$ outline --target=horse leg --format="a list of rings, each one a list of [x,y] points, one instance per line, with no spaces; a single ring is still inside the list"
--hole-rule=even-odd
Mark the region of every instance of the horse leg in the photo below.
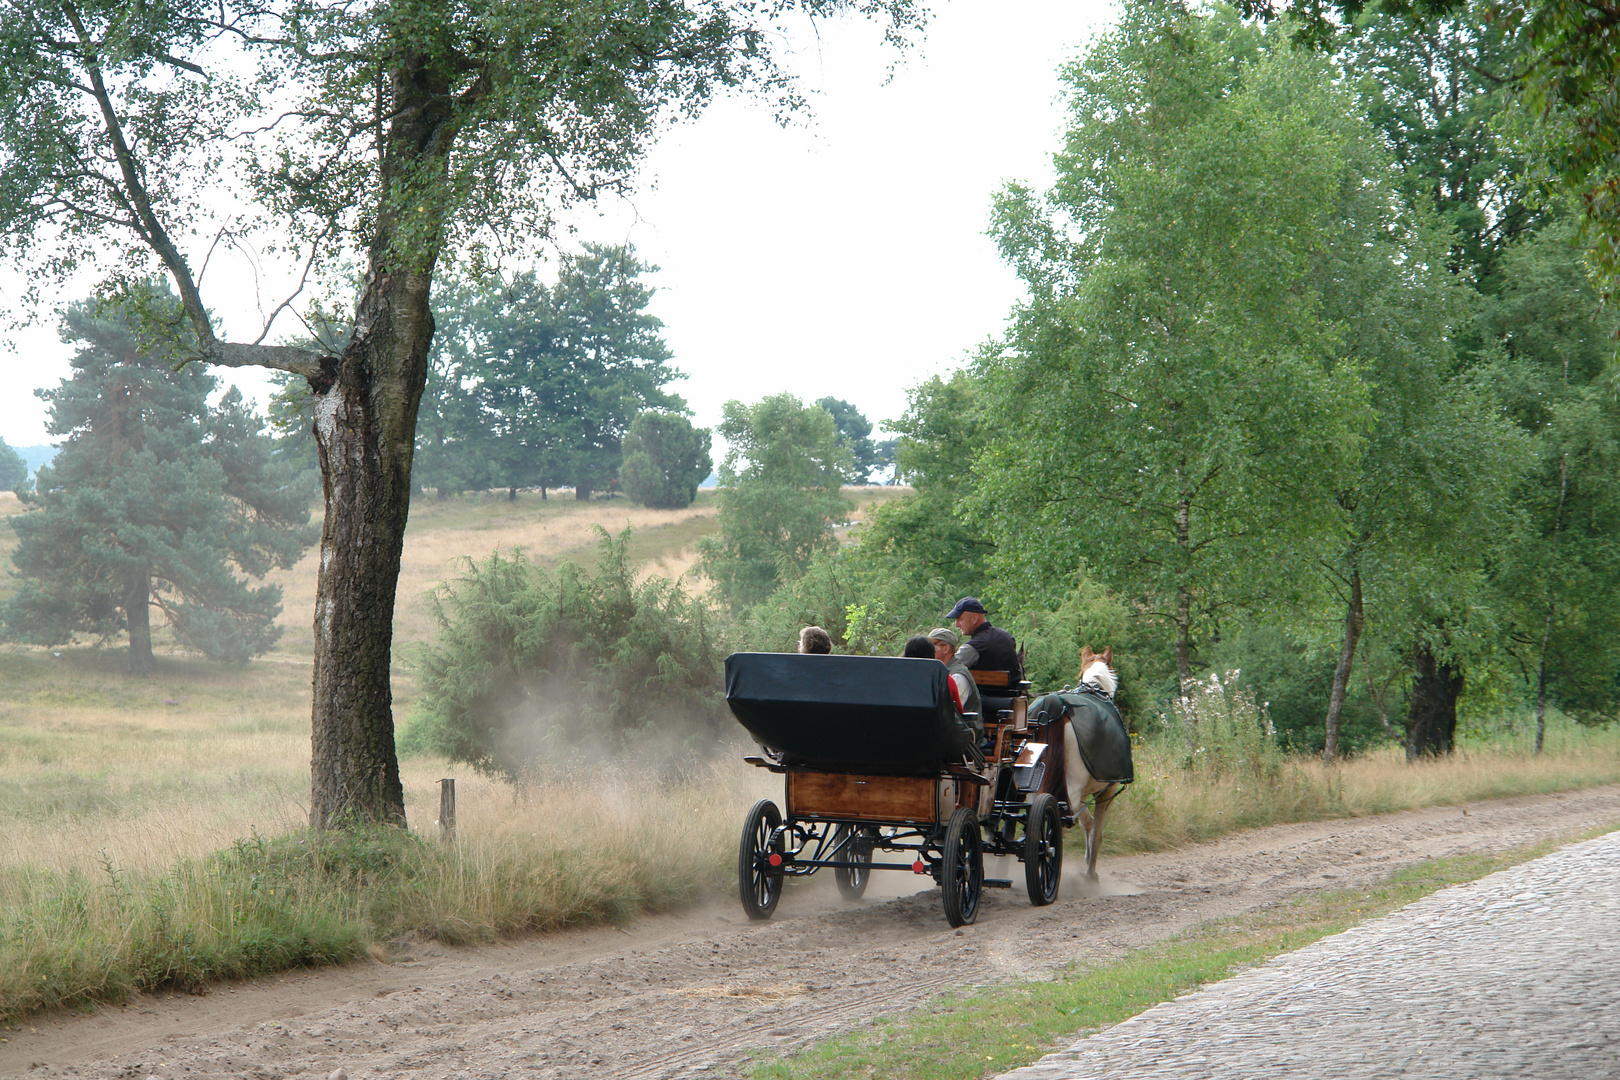
[[[1095,796],[1093,813],[1088,815],[1091,819],[1091,825],[1087,833],[1087,879],[1091,881],[1099,880],[1095,870],[1095,865],[1102,833],[1104,819],[1114,799],[1123,788],[1118,783],[1102,786]]]
[[[1082,828],[1085,838],[1087,874],[1087,880],[1096,880],[1096,876],[1092,869],[1095,859],[1096,823],[1095,816],[1091,809],[1087,808],[1076,818],[1076,824]]]

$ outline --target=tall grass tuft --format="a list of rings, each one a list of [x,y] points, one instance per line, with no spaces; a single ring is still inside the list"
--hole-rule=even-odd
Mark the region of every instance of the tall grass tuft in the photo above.
[[[1518,795],[1538,794],[1620,782],[1620,725],[1594,729],[1561,716],[1550,717],[1545,753],[1535,756],[1528,737],[1512,738],[1509,728],[1460,739],[1453,755],[1408,763],[1400,746],[1390,746],[1331,764],[1282,750],[1265,712],[1232,673],[1195,682],[1140,733],[1134,750],[1136,779],[1113,804],[1104,836],[1104,852],[1121,853],[1165,850],[1242,829],[1292,822],[1363,816]]]
[[[560,774],[515,792],[501,785],[469,785],[455,843],[387,828],[248,837],[210,856],[185,858],[166,872],[125,869],[106,856],[94,871],[23,865],[0,870],[0,1020],[46,1009],[79,1008],[149,990],[186,989],[293,968],[348,962],[409,931],[458,945],[582,923],[616,921],[681,904],[721,889],[731,871],[731,842],[748,799],[739,771],[701,770],[672,782],[649,771],[599,769],[588,787]]]

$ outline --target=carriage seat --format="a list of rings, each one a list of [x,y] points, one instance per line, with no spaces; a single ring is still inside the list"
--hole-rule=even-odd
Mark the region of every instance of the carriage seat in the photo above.
[[[1020,698],[1027,700],[1031,685],[1028,681],[1012,682],[1012,672],[1002,670],[970,670],[980,692],[982,715],[986,721],[1002,721],[1016,717],[1003,717],[1003,713],[1016,712]]]

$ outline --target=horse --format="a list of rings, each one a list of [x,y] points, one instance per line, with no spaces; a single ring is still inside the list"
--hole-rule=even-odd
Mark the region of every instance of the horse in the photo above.
[[[1066,726],[1064,768],[1069,810],[1086,833],[1086,875],[1088,882],[1099,880],[1095,868],[1105,816],[1110,806],[1123,787],[1122,782],[1097,780],[1093,777],[1082,754],[1076,725],[1072,714]],[[1112,647],[1106,647],[1101,654],[1093,653],[1089,646],[1082,646],[1079,680],[1081,690],[1093,685],[1110,700],[1118,687],[1117,677],[1111,667]],[[1129,775],[1128,737],[1125,744],[1127,779]],[[1085,805],[1088,798],[1094,800],[1091,810]]]

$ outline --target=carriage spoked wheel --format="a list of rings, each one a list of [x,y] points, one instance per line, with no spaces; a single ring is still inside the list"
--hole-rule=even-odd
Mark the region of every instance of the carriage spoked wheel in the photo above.
[[[738,872],[739,894],[742,905],[749,918],[759,921],[770,918],[779,900],[784,877],[780,870],[771,873],[768,867],[762,866],[759,853],[769,850],[782,851],[781,837],[772,838],[782,821],[780,811],[769,799],[757,802],[746,816],[738,853]]]
[[[1050,793],[1040,793],[1030,802],[1026,822],[1023,858],[1028,896],[1034,906],[1044,906],[1053,903],[1057,896],[1061,876],[1063,853],[1063,828],[1057,800]]]
[[[941,878],[944,911],[949,926],[956,927],[973,923],[977,917],[983,880],[982,836],[976,815],[971,808],[957,808],[950,819],[942,851]]]
[[[875,833],[869,828],[859,828],[848,824],[838,825],[834,835],[834,849],[842,860],[865,864],[859,867],[834,868],[834,878],[840,893],[846,900],[857,900],[864,894],[870,878],[870,866],[873,856]]]

